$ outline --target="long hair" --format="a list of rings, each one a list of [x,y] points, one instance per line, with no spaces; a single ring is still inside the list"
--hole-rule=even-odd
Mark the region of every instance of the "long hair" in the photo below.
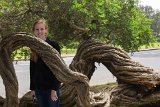
[[[41,23],[45,25],[45,29],[49,30],[48,29],[48,24],[46,20],[44,19],[38,19],[38,20],[34,22],[32,28],[32,32],[34,32],[36,24]],[[32,50],[31,49],[30,58],[31,60],[35,62],[37,62],[38,56],[38,54]],[[47,34],[45,35],[48,35],[48,31]]]

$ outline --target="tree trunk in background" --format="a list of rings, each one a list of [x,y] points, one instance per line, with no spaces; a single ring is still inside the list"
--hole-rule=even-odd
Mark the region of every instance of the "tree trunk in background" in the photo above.
[[[25,46],[29,47],[34,51],[36,51],[52,71],[59,81],[61,81],[63,84],[61,88],[62,92],[61,99],[61,107],[72,107],[75,103],[79,107],[99,107],[120,106],[124,106],[128,107],[133,106],[139,106],[160,103],[159,87],[160,85],[160,77],[159,72],[151,68],[145,67],[137,62],[133,61],[126,53],[120,49],[116,48],[100,43],[94,41],[90,39],[86,40],[81,43],[73,60],[68,68],[65,63],[57,51],[50,46],[39,39],[24,33],[20,33],[18,34],[14,34],[8,37],[3,38],[0,42],[0,67],[1,65],[0,73],[2,77],[5,86],[6,94],[6,99],[1,98],[4,102],[4,107],[31,107],[31,104],[33,107],[37,106],[36,102],[33,102],[31,97],[30,92],[26,93],[19,101],[18,98],[18,84],[13,65],[10,56],[12,51],[21,46]],[[88,83],[92,76],[95,71],[95,62],[103,64],[117,79],[118,85],[106,88],[96,93],[92,92],[89,92],[89,87]]]

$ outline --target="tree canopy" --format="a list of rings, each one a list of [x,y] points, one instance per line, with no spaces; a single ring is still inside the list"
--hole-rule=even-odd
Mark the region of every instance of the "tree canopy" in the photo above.
[[[144,13],[145,13],[146,17],[150,18],[152,21],[151,25],[151,29],[153,29],[154,35],[159,37],[160,35],[160,10],[155,10],[150,6],[140,6],[140,7]]]
[[[4,36],[10,34],[14,32],[28,32],[32,33],[31,29],[32,27],[32,23],[38,18],[44,18],[48,20],[49,26],[50,31],[49,36],[54,39],[60,42],[62,46],[72,46],[73,42],[77,44],[82,38],[84,39],[91,38],[95,39],[104,43],[111,44],[115,46],[121,46],[124,50],[129,51],[133,51],[138,49],[142,45],[148,44],[153,42],[154,38],[152,34],[152,31],[150,27],[151,23],[151,19],[147,18],[138,6],[138,0],[39,0],[41,1],[33,0],[0,0],[0,6],[1,10],[0,11],[0,35]]]

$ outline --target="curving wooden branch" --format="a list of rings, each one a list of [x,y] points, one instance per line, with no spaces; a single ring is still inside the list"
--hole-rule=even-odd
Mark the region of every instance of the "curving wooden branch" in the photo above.
[[[117,77],[119,83],[133,84],[143,86],[149,89],[150,90],[154,89],[157,85],[160,85],[159,79],[160,80],[159,75],[160,77],[159,73],[155,72],[154,71],[154,70],[148,67],[145,67],[137,62],[134,61],[127,55],[128,54],[120,49],[105,45],[106,44],[100,43],[96,43],[96,42],[92,40],[88,40],[88,41],[83,42],[78,50],[76,55],[73,60],[70,66],[72,68],[70,69],[78,70],[78,72],[80,72],[86,75],[90,78],[91,78],[91,69],[93,73],[94,71],[93,65],[95,61],[96,62],[101,63],[106,66],[115,77]]]
[[[62,92],[61,101],[61,107],[72,107],[75,103],[79,107],[99,107],[120,106],[127,106],[125,107],[135,106],[137,107],[143,105],[159,103],[160,105],[160,96],[159,92],[160,80],[160,76],[159,71],[144,66],[132,60],[125,52],[120,49],[109,46],[102,43],[99,43],[89,39],[81,43],[74,58],[72,62],[68,68],[56,50],[55,50],[46,43],[37,38],[31,37],[24,33],[19,33],[21,34],[16,34],[9,37],[3,38],[0,43],[0,67],[3,69],[0,69],[0,73],[4,82],[6,90],[6,98],[5,102],[4,107],[17,107],[19,103],[18,98],[18,84],[17,80],[10,56],[12,51],[20,46],[27,46],[38,53],[49,67],[55,75],[63,84],[61,88]],[[92,92],[89,93],[88,77],[90,80],[95,70],[95,62],[102,63],[117,79],[117,84],[119,85],[103,89],[96,93]],[[20,107],[26,107],[25,102],[32,103],[30,93],[29,91],[20,101]]]
[[[120,49],[109,46],[102,43],[98,43],[92,40],[88,40],[81,43],[73,60],[70,66],[70,67],[73,71],[76,70],[86,75],[90,79],[93,74],[95,70],[95,66],[94,64],[95,62],[102,63],[117,79],[118,85],[117,87],[109,88],[98,93],[92,94],[91,98],[93,102],[91,102],[92,106],[107,107],[111,105],[109,104],[113,104],[117,106],[122,105],[129,107],[130,106],[137,106],[147,104],[154,104],[159,102],[159,93],[157,96],[158,90],[159,92],[160,78],[160,73],[152,68],[146,67],[134,61],[128,56],[126,52],[125,52]],[[95,96],[99,97],[97,101],[95,97]]]
[[[0,69],[0,73],[4,83],[6,92],[6,100],[4,106],[5,107],[18,107],[19,103],[18,98],[18,84],[14,69],[11,58],[11,52],[20,46],[26,46],[31,48],[32,50],[37,52],[44,61],[49,67],[52,71],[55,76],[56,76],[58,80],[67,85],[69,85],[73,86],[76,93],[77,101],[78,106],[83,107],[90,107],[89,91],[88,78],[84,75],[80,73],[76,72],[74,72],[67,67],[63,60],[60,56],[58,52],[45,42],[44,42],[40,39],[33,37],[25,33],[18,33],[20,34],[15,34],[8,37],[3,38],[0,44],[0,67],[3,69]],[[82,91],[80,87],[84,87]]]

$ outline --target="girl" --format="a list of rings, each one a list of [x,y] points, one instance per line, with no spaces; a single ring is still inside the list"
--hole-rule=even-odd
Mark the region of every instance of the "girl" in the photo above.
[[[36,97],[37,100],[40,107],[59,107],[60,105],[59,91],[60,89],[60,83],[55,76],[51,71],[49,68],[38,55],[34,52],[31,53],[30,66],[30,89],[32,93],[32,95]],[[33,25],[33,29],[32,29],[35,36],[45,41],[58,51],[60,54],[60,46],[54,41],[49,40],[47,37],[48,31],[48,27],[47,22],[43,19],[39,19],[41,20],[37,20]]]

